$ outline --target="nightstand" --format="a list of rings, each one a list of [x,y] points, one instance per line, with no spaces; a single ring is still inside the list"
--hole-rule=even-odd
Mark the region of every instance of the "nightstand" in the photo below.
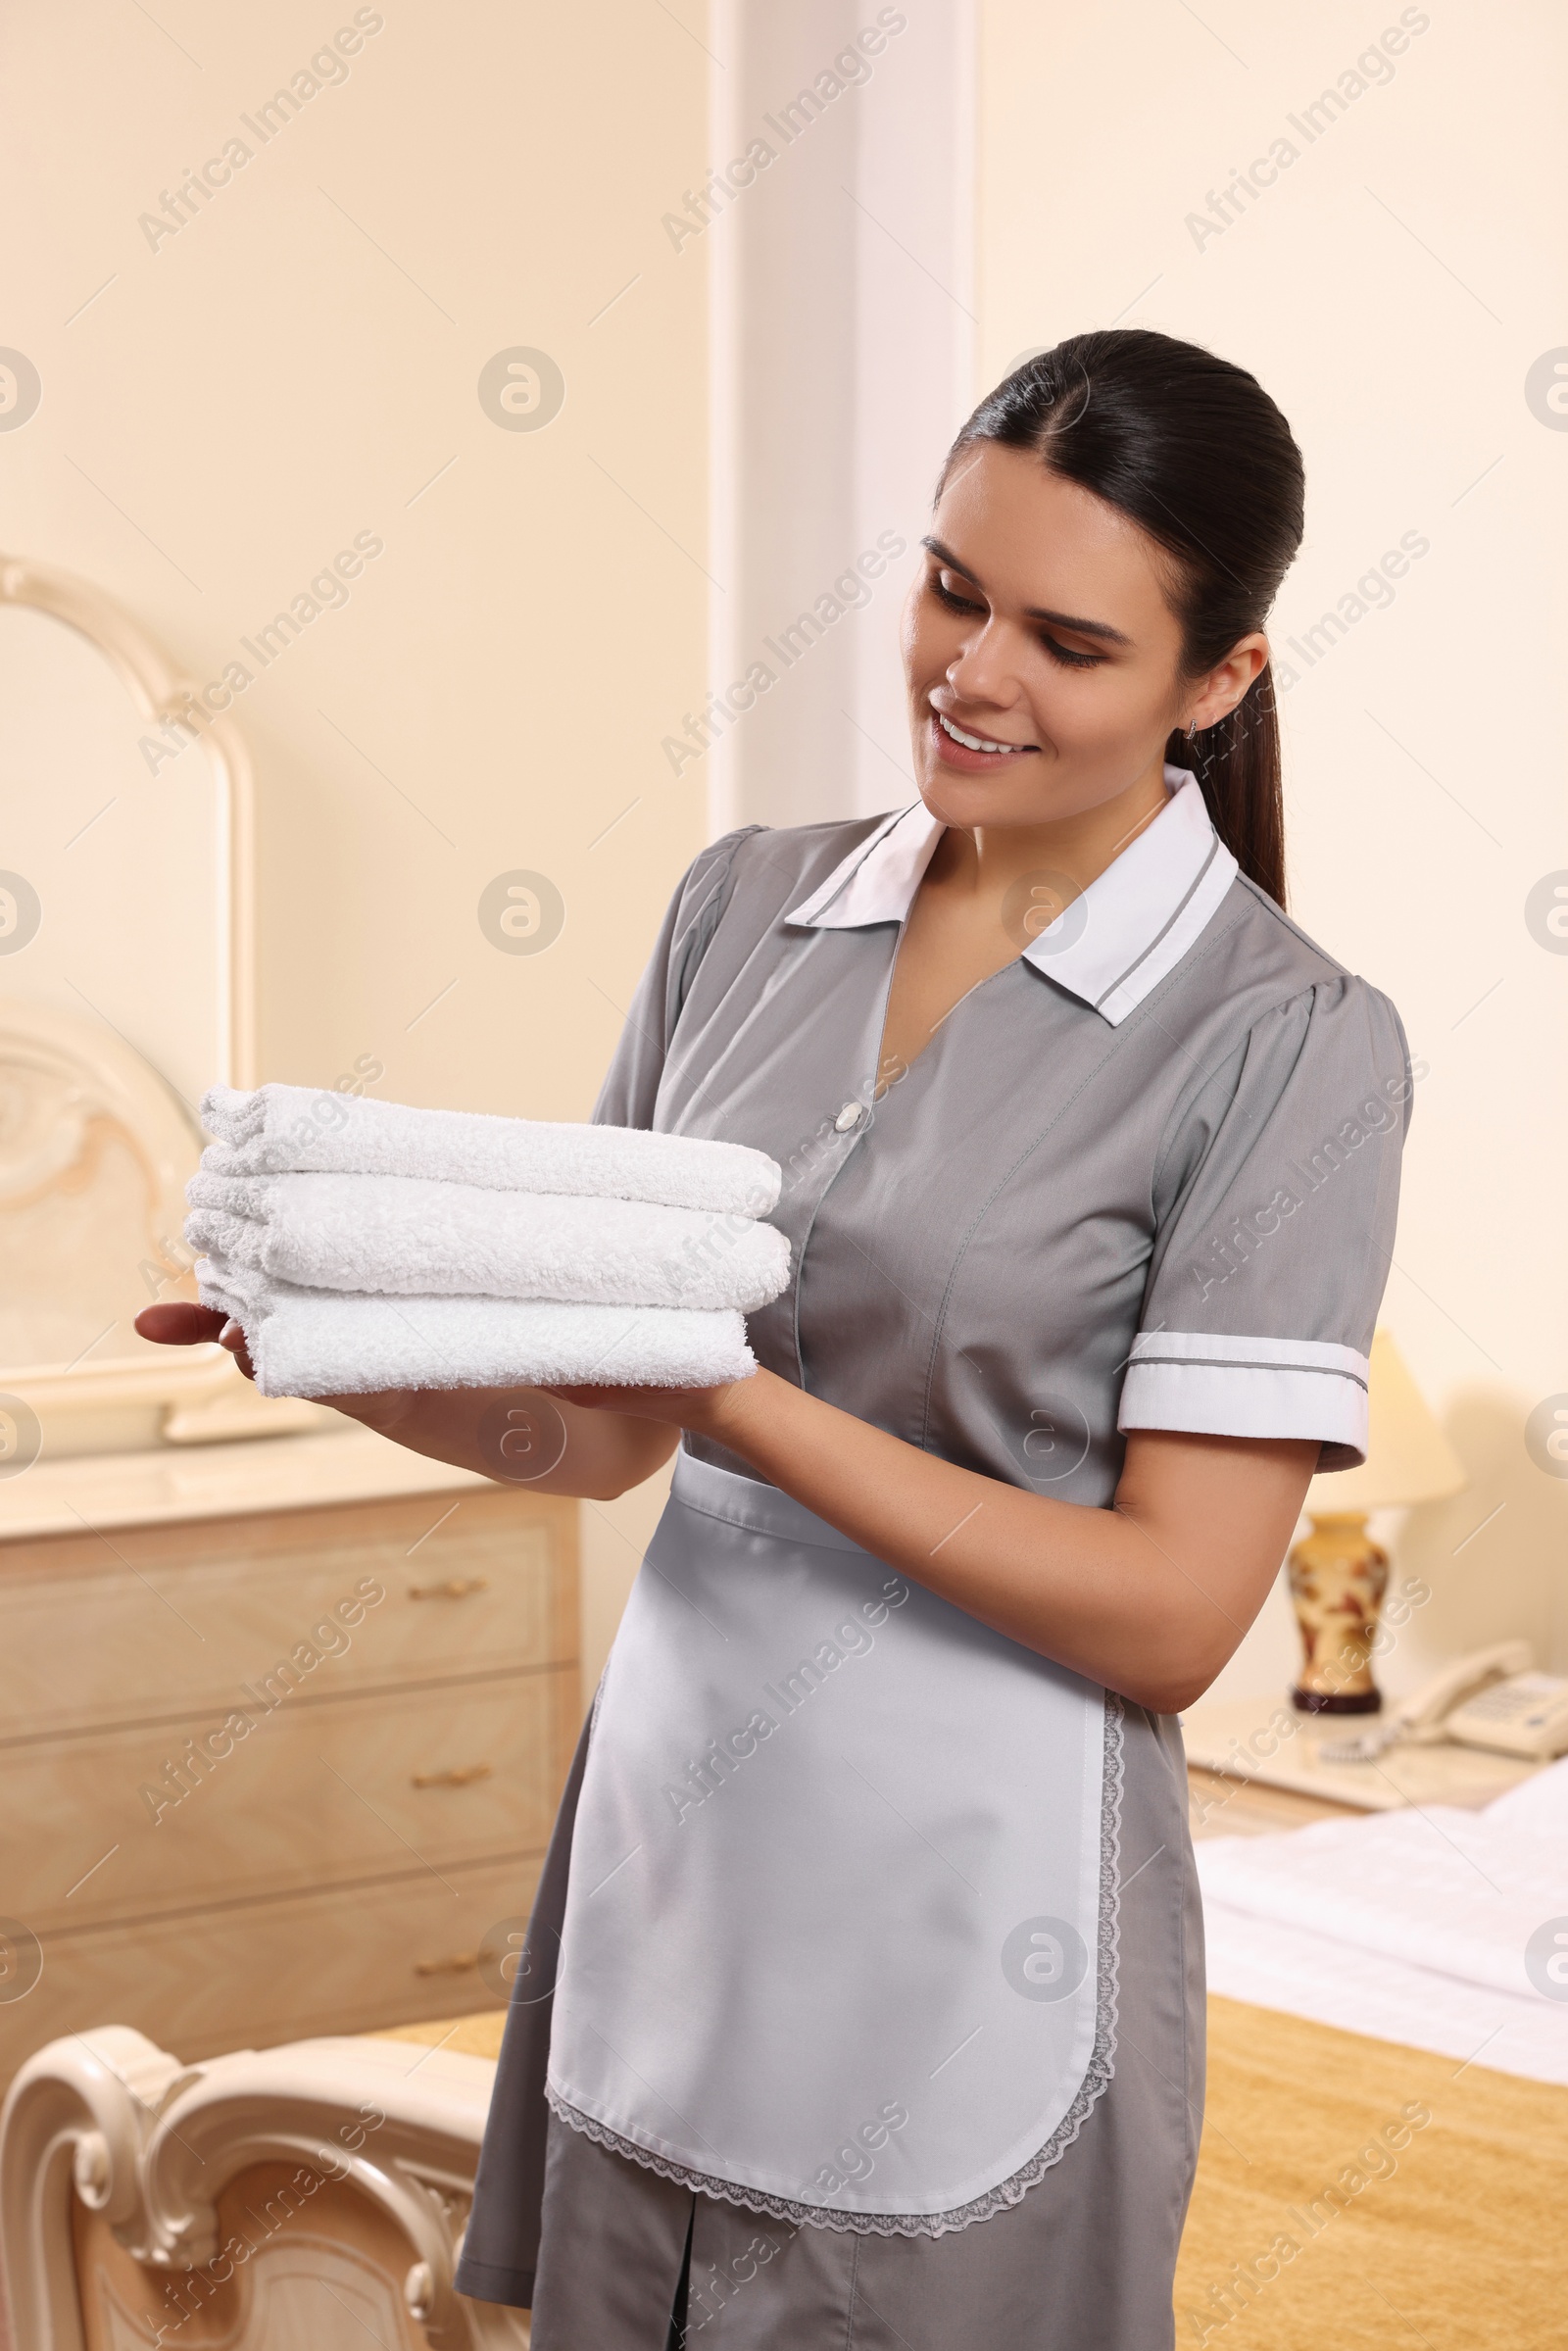
[[[1444,1804],[1470,1809],[1481,1807],[1544,1767],[1539,1764],[1446,1742],[1394,1744],[1373,1761],[1336,1762],[1322,1757],[1321,1745],[1353,1738],[1377,1719],[1319,1716],[1297,1712],[1286,1695],[1279,1699],[1201,1700],[1181,1717],[1189,1765],[1223,1774],[1234,1784],[1315,1798],[1336,1810],[1375,1811],[1420,1804]]]

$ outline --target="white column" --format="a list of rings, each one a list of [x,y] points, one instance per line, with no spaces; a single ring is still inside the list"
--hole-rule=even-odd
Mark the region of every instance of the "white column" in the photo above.
[[[709,181],[711,358],[710,683],[737,710],[730,720],[714,706],[707,759],[711,831],[753,820],[782,826],[878,810],[912,800],[898,649],[898,617],[941,459],[973,401],[972,187],[973,19],[971,0],[713,0],[712,165],[725,178]],[[751,669],[754,687],[727,694]]]

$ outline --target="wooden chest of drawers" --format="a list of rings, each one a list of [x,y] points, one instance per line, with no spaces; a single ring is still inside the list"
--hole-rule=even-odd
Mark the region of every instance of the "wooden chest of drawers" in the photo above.
[[[94,1508],[104,1464],[59,1464],[69,1527],[29,1531],[12,1487],[0,1528],[0,2080],[48,2039],[113,2020],[197,2057],[307,2034],[357,2032],[448,2009],[494,2007],[505,1990],[496,1963],[530,1897],[578,1725],[576,1504],[419,1463],[358,1432],[244,1447],[224,1509],[221,1464],[209,1457],[174,1510]],[[414,1489],[304,1503],[297,1497],[380,1484]]]

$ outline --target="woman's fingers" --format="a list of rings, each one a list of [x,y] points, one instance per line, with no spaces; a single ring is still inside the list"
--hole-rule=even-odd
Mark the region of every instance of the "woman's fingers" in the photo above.
[[[341,1412],[381,1434],[390,1434],[421,1400],[419,1392],[409,1390],[325,1395],[317,1399],[319,1403]]]
[[[143,1338],[162,1345],[186,1346],[219,1342],[232,1353],[243,1376],[254,1380],[254,1371],[241,1329],[218,1309],[187,1301],[172,1301],[143,1309],[135,1318],[133,1328]]]
[[[708,1405],[724,1393],[723,1388],[707,1389],[560,1385],[548,1387],[544,1392],[585,1409],[609,1410],[624,1415],[689,1426],[700,1421]]]
[[[582,1408],[606,1410],[648,1417],[655,1416],[677,1396],[690,1393],[638,1388],[580,1385],[548,1386],[543,1392]]]
[[[133,1328],[145,1339],[163,1345],[186,1346],[212,1342],[218,1340],[228,1318],[219,1309],[185,1301],[171,1301],[147,1307],[136,1316]]]
[[[624,1392],[605,1388],[581,1385],[546,1385],[541,1392],[583,1409],[612,1408]]]

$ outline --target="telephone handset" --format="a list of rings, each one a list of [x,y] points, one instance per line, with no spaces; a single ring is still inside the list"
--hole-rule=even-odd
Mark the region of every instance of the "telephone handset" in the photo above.
[[[1514,1639],[1456,1659],[1390,1712],[1387,1720],[1361,1738],[1322,1743],[1318,1752],[1324,1760],[1371,1760],[1394,1743],[1446,1740],[1536,1760],[1548,1760],[1568,1751],[1568,1678],[1535,1671],[1529,1642]]]

